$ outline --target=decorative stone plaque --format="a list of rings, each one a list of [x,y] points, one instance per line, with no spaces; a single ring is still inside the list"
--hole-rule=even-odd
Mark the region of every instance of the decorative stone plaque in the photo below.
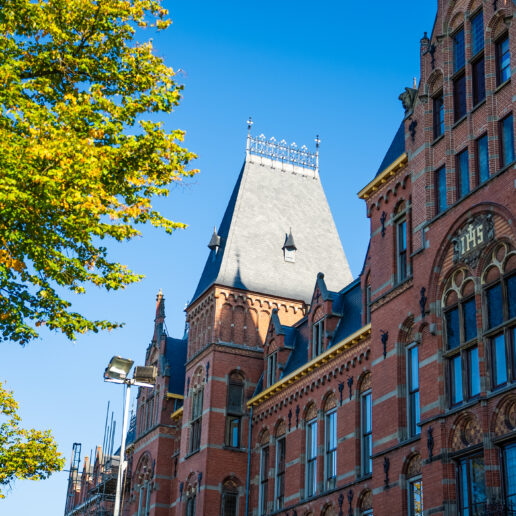
[[[483,248],[494,239],[494,223],[492,214],[483,214],[478,216],[470,218],[458,232],[452,241],[454,247],[453,260],[454,263],[462,262],[468,265],[473,266],[477,263]]]

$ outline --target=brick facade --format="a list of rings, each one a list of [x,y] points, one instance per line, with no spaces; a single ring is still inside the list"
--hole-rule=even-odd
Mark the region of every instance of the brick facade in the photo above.
[[[293,516],[324,515],[405,515],[508,514],[511,500],[516,504],[516,483],[507,469],[509,448],[516,442],[516,287],[513,273],[516,269],[514,126],[513,108],[516,86],[503,70],[505,53],[516,56],[515,6],[513,1],[439,0],[434,32],[421,40],[421,78],[418,88],[408,88],[401,97],[405,110],[402,128],[375,179],[361,191],[371,223],[370,245],[360,277],[337,293],[327,290],[323,274],[314,279],[312,303],[214,284],[187,308],[189,327],[184,393],[167,395],[168,377],[162,376],[156,391],[158,419],[143,431],[144,392],[139,395],[137,438],[130,447],[131,471],[124,514],[142,516],[141,485],[149,486],[149,515],[188,516],[195,514],[253,516],[276,514]],[[168,340],[157,331],[145,362],[152,364]],[[479,84],[479,62],[485,63],[485,99]],[[157,308],[156,329],[164,314]],[[235,403],[230,388],[243,399]],[[358,325],[353,311],[358,298]],[[482,146],[487,141],[487,161]]]

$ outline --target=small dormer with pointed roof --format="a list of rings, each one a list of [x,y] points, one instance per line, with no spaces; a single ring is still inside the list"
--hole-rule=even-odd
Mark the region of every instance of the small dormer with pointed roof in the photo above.
[[[292,232],[292,227],[290,230],[283,247],[284,255],[284,259],[286,262],[295,263],[296,254],[297,248],[295,244],[294,239]]]

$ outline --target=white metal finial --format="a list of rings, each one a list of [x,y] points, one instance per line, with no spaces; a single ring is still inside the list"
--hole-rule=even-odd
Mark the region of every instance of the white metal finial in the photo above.
[[[246,152],[249,153],[250,149],[251,131],[252,126],[253,124],[252,117],[249,117],[248,122],[247,120],[248,132],[246,148]]]

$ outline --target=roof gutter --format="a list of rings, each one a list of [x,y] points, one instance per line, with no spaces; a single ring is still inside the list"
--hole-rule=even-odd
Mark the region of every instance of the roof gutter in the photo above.
[[[358,197],[361,199],[367,200],[382,186],[395,175],[402,168],[408,163],[408,157],[407,153],[404,153],[399,157],[390,165],[378,175],[367,185],[358,193]]]

